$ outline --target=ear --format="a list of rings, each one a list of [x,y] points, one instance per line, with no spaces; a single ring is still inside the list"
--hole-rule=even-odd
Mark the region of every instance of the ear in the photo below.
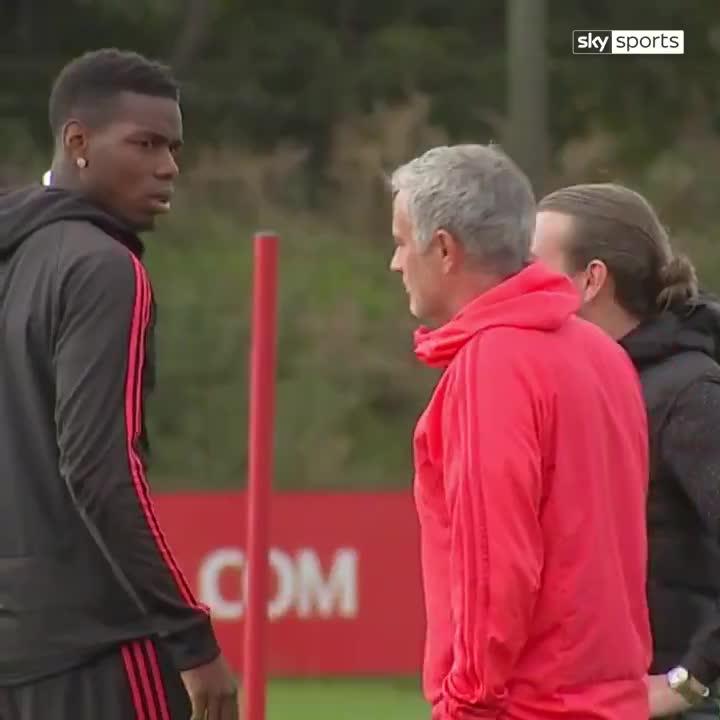
[[[444,229],[440,229],[435,232],[432,242],[436,245],[444,273],[448,274],[461,265],[464,254],[464,248],[451,233]]]
[[[79,157],[85,157],[87,153],[88,135],[87,129],[77,120],[70,120],[62,127],[62,146],[73,162]]]
[[[583,302],[587,303],[595,299],[608,284],[609,275],[607,267],[603,261],[595,259],[588,264],[585,270],[585,286],[583,290]]]

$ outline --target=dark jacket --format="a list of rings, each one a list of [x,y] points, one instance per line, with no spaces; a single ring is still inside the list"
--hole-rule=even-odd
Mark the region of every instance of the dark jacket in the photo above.
[[[696,306],[666,313],[641,325],[621,341],[636,365],[643,385],[650,423],[652,468],[648,506],[649,555],[648,594],[654,641],[653,673],[661,673],[680,663],[707,685],[720,678],[720,364],[720,306],[712,298],[704,297]]]
[[[162,637],[180,670],[208,662],[219,653],[207,611],[197,604],[169,549],[155,515],[145,475],[145,400],[154,378],[152,357],[154,310],[151,286],[141,262],[142,246],[138,238],[114,218],[74,194],[58,189],[34,187],[0,196],[0,687],[25,682],[77,665],[93,655],[137,637]]]

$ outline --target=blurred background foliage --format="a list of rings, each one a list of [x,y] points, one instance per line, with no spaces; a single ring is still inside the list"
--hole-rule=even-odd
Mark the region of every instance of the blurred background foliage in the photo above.
[[[46,106],[51,81],[67,59],[101,45],[131,48],[171,63],[182,81],[187,147],[175,213],[149,241],[148,260],[158,296],[159,386],[150,411],[154,482],[159,488],[240,486],[244,481],[247,453],[247,365],[253,231],[270,226],[283,236],[277,411],[277,486],[285,489],[408,487],[411,429],[436,377],[412,358],[412,329],[402,286],[387,270],[391,252],[389,203],[383,177],[397,165],[434,144],[468,141],[502,143],[532,175],[538,194],[575,181],[617,180],[644,192],[659,210],[678,246],[692,255],[707,286],[720,289],[717,207],[720,191],[720,13],[714,0],[635,0],[631,3],[530,0],[543,22],[510,21],[511,1],[495,0],[332,0],[132,0],[1,0],[0,11],[0,185],[38,178],[52,156]],[[601,29],[685,29],[685,56],[572,56],[572,29]],[[511,87],[530,89],[515,103],[511,102]]]

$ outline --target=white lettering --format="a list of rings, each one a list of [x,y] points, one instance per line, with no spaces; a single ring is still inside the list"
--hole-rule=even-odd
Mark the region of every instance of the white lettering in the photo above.
[[[275,572],[278,582],[275,597],[270,600],[268,608],[268,615],[271,620],[275,620],[284,616],[290,611],[294,603],[295,595],[295,569],[292,559],[288,554],[275,549],[271,549],[269,555],[270,566]]]
[[[297,610],[300,617],[310,617],[316,608],[320,617],[331,617],[336,606],[339,617],[351,618],[356,616],[358,611],[357,572],[357,552],[351,549],[341,549],[336,552],[333,564],[326,580],[323,579],[321,566],[316,553],[308,548],[298,551],[297,564],[299,585],[297,603]]]
[[[342,548],[335,552],[331,566],[325,575],[317,551],[307,548],[300,549],[294,557],[279,548],[270,548],[269,555],[271,597],[268,603],[268,618],[273,621],[280,620],[295,610],[299,617],[305,619],[316,617],[326,619],[334,617],[353,618],[358,615],[358,555],[356,549]],[[244,616],[247,591],[246,555],[242,549],[233,547],[224,547],[213,550],[201,562],[198,575],[198,590],[201,601],[209,606],[214,617],[221,620],[238,620]],[[227,573],[236,573],[240,588],[238,597],[229,597],[223,592],[222,581]]]
[[[198,582],[201,601],[210,607],[214,616],[219,619],[226,620],[232,620],[242,617],[244,610],[243,599],[229,600],[222,595],[220,584],[221,577],[224,571],[232,569],[242,574],[242,582],[245,586],[245,557],[242,550],[234,548],[221,548],[210,553],[200,565]]]

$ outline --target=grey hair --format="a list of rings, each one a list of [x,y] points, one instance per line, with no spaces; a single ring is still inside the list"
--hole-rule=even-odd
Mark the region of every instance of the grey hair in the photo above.
[[[503,274],[517,272],[529,258],[531,242],[535,224],[536,203],[530,182],[518,167],[497,145],[461,145],[436,147],[395,170],[391,178],[392,197],[403,191],[407,197],[409,215],[415,234],[415,239],[421,251],[428,249],[435,231],[444,229],[455,237],[472,257],[484,266]]]

